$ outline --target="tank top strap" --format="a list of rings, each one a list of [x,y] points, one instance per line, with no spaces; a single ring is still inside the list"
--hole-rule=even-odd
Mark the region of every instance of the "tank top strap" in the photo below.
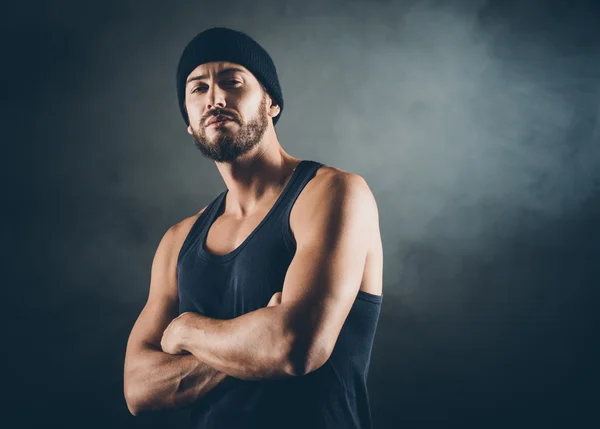
[[[289,218],[292,208],[298,197],[307,184],[315,175],[317,170],[326,164],[310,160],[303,160],[296,168],[295,174],[289,184],[288,188],[283,196],[278,207],[276,216],[278,229],[283,232],[284,242],[289,251],[295,251],[295,241],[289,225]]]
[[[289,211],[306,185],[314,176],[319,168],[325,164],[310,160],[304,160],[295,168],[301,171],[296,171],[293,178],[293,183],[290,183],[289,189],[287,189],[280,206],[285,211]]]

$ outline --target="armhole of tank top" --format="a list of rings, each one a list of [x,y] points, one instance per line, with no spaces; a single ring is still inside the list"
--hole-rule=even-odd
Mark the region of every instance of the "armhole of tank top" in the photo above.
[[[284,240],[284,244],[289,251],[294,254],[297,248],[297,244],[293,236],[290,225],[290,218],[291,212],[299,196],[302,192],[310,180],[314,178],[319,168],[320,168],[326,165],[322,163],[318,163],[318,166],[314,169],[297,194],[293,199],[290,205],[284,212],[282,216],[281,227],[282,225],[282,232]]]
[[[289,219],[291,212],[291,207],[285,211],[282,217],[282,222],[281,222],[283,238],[284,239],[284,243],[289,252],[295,253],[296,247],[296,243],[291,230]]]
[[[206,208],[194,223],[190,229],[183,243],[178,255],[177,262],[177,272],[180,263],[183,258],[189,251],[197,241],[201,233],[201,226],[204,220],[209,214],[213,208],[214,204],[218,199],[218,197],[212,201]]]

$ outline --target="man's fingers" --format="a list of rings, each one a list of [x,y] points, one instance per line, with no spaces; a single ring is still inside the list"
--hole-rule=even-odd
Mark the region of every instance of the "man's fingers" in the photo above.
[[[267,306],[268,307],[279,305],[281,304],[281,300],[282,292],[276,292],[272,297],[269,302]]]

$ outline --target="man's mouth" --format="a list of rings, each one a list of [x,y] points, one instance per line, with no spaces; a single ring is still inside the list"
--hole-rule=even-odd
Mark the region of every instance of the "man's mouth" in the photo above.
[[[215,118],[212,118],[208,121],[207,126],[215,126],[219,124],[222,124],[226,122],[232,121],[232,118],[225,116],[220,115]]]

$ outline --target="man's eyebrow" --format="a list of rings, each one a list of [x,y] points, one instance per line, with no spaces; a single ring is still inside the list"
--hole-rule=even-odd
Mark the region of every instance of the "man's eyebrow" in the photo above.
[[[216,76],[220,76],[224,74],[234,72],[238,72],[245,73],[245,70],[239,68],[233,67],[232,67],[222,70],[216,74],[218,75]],[[204,74],[202,75],[189,77],[186,82],[186,84],[187,84],[195,80],[200,80],[209,78],[208,77],[208,75]]]

